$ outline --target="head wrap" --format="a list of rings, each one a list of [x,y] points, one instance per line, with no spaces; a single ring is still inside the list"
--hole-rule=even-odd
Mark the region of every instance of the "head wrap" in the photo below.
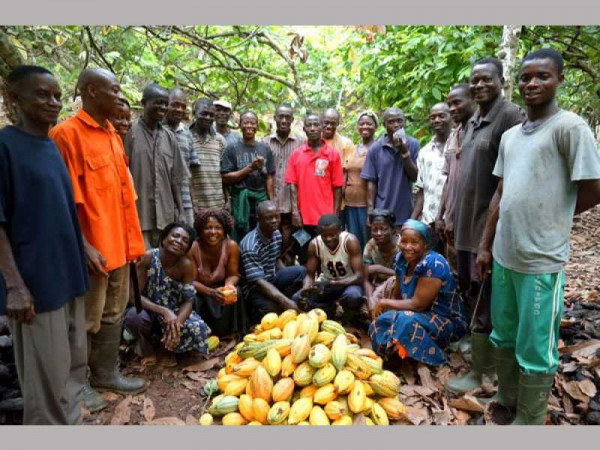
[[[375,113],[371,111],[365,111],[361,113],[358,118],[358,122],[364,116],[366,116],[373,120],[374,123],[377,128],[378,126],[378,121],[377,117]]]
[[[430,231],[428,225],[420,221],[412,219],[407,219],[402,225],[401,230],[406,229],[411,229],[421,234],[426,244],[430,244]]]

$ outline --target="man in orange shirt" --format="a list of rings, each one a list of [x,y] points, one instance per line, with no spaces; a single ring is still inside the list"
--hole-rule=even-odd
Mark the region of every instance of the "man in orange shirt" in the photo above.
[[[91,286],[85,296],[85,314],[88,346],[89,384],[83,389],[83,399],[87,410],[98,411],[108,405],[92,387],[127,393],[139,392],[145,388],[145,380],[122,377],[117,368],[123,314],[129,299],[129,262],[144,254],[144,243],[135,205],[136,195],[129,171],[126,165],[123,144],[113,125],[108,120],[120,104],[122,97],[120,85],[113,73],[103,69],[86,69],[80,75],[77,86],[82,98],[83,107],[73,116],[51,129],[50,136],[57,145],[67,166],[73,186],[74,197],[84,238],[84,249],[90,274]]]

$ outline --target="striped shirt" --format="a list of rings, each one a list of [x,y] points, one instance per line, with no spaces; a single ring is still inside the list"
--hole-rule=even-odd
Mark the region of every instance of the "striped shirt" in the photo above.
[[[193,195],[194,205],[196,209],[214,208],[223,208],[225,201],[222,184],[220,168],[221,157],[226,146],[226,141],[219,133],[210,134],[205,137],[200,137],[196,132],[191,130],[193,148],[195,155],[198,159],[199,165],[191,167],[192,181],[191,187]]]
[[[275,170],[274,185],[275,203],[280,213],[291,213],[291,186],[285,183],[285,172],[291,155],[295,149],[299,147],[305,142],[305,138],[299,136],[292,133],[282,142],[276,133],[272,135],[264,138],[262,141],[270,147],[275,160]]]
[[[254,282],[258,280],[263,279],[270,282],[274,281],[276,273],[276,264],[281,252],[282,242],[281,234],[277,229],[270,239],[261,234],[258,226],[245,236],[242,240],[240,244],[241,259],[242,265],[240,273],[242,281],[242,288],[245,296],[254,286]]]
[[[198,158],[194,151],[192,140],[192,135],[189,129],[184,124],[180,122],[176,128],[168,127],[175,133],[182,156],[186,165],[189,169],[199,164]],[[184,209],[189,209],[193,207],[191,199],[189,181],[187,180],[182,182],[181,189],[182,201]]]

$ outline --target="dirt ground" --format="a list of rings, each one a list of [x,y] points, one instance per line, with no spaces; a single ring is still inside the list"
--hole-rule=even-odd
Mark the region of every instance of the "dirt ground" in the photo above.
[[[572,254],[566,270],[565,313],[561,324],[560,343],[560,364],[549,406],[548,424],[600,424],[600,276],[597,271],[600,266],[600,206],[576,218],[571,238]],[[153,424],[198,425],[198,418],[207,408],[207,399],[201,395],[203,384],[215,376],[224,363],[224,357],[237,343],[232,339],[222,339],[220,346],[208,357],[186,357],[171,369],[160,366],[143,367],[130,348],[123,346],[124,373],[147,378],[150,387],[138,396],[125,396],[109,392],[102,393],[111,406],[98,414],[85,413],[85,424]],[[445,380],[467,370],[468,354],[463,356],[457,348],[450,352],[450,365],[436,368],[408,363],[395,370],[403,384],[400,397],[407,407],[409,424],[434,424],[445,425],[468,424],[484,424],[483,405],[474,395],[492,396],[494,388],[488,380],[482,388],[459,398],[450,398],[445,395],[442,387]],[[362,347],[369,347],[370,342],[365,331],[352,330],[361,338]]]

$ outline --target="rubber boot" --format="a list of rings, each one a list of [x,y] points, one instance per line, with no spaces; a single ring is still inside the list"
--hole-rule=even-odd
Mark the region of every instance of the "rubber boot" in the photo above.
[[[517,415],[512,425],[543,425],[545,421],[548,403],[548,399],[554,382],[555,374],[524,374],[522,371],[520,374],[518,390]]]
[[[102,324],[100,331],[96,334],[92,336],[92,351],[89,358],[89,364],[91,372],[90,379],[90,385],[97,389],[108,390],[125,394],[131,394],[138,393],[146,389],[146,385],[143,379],[128,377],[124,377],[118,370],[118,357],[122,326],[121,322],[116,324]]]
[[[86,409],[92,413],[100,411],[104,409],[108,406],[108,403],[102,398],[100,394],[91,387],[87,381],[83,388],[81,392],[83,402]],[[87,336],[87,350],[88,360],[91,353],[91,345],[92,341],[90,333]]]
[[[516,357],[514,348],[494,348],[493,353],[495,366],[498,379],[498,391],[491,399],[480,399],[483,403],[487,403],[486,409],[484,416],[487,422],[496,425],[507,425],[511,423],[515,420],[518,393],[519,371],[519,366]]]
[[[482,380],[482,375],[493,376],[495,370],[492,351],[493,347],[489,339],[489,335],[481,333],[472,333],[472,360],[471,371],[463,376],[450,379],[446,381],[445,386],[447,391],[455,395],[461,395],[481,386]]]

